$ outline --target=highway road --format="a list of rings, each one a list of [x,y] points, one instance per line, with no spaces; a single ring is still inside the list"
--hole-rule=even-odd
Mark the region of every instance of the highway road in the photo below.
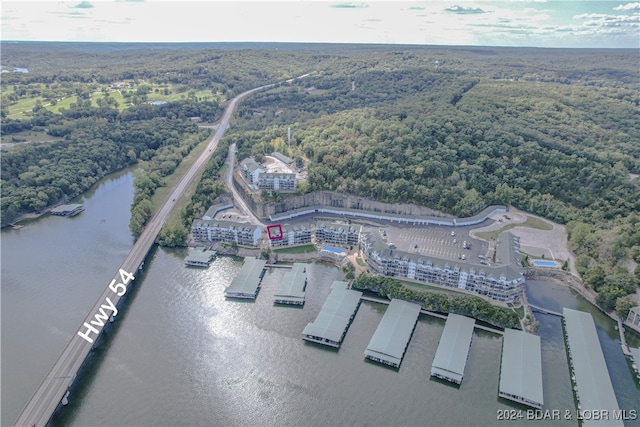
[[[257,91],[275,86],[271,84],[249,90],[240,94],[231,100],[224,113],[216,131],[205,149],[184,175],[155,215],[151,218],[113,278],[90,311],[79,328],[21,413],[15,422],[15,426],[45,426],[62,400],[66,397],[69,388],[107,322],[118,314],[117,306],[154,243],[163,225],[175,205],[175,201],[182,195],[189,184],[208,161],[227,128],[237,105],[241,99]],[[231,161],[235,153],[235,145],[230,151]],[[249,215],[250,213],[245,204],[244,208]]]

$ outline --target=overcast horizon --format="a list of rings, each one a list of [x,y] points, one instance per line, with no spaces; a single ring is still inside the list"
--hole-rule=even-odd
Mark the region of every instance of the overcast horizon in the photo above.
[[[1,13],[1,41],[144,42],[266,42],[395,44],[578,48],[640,48],[640,2],[600,1],[571,1],[513,0],[491,1],[444,0],[404,2],[380,1],[344,2],[312,1],[214,1],[77,0],[73,1],[3,1]]]

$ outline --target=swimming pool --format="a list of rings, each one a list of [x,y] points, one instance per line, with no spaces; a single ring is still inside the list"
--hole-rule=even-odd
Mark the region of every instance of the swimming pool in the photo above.
[[[345,251],[341,249],[329,246],[323,246],[323,250],[326,251],[341,255],[345,253]]]
[[[533,263],[535,266],[548,267],[557,267],[557,263],[554,261],[550,261],[534,260]]]

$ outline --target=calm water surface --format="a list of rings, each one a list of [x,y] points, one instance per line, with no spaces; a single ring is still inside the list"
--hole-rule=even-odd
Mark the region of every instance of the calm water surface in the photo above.
[[[316,318],[332,281],[344,277],[333,265],[310,264],[305,308],[273,306],[273,298],[286,269],[269,269],[256,302],[225,301],[223,291],[239,271],[243,260],[230,257],[218,257],[209,269],[187,268],[182,265],[188,249],[157,249],[126,295],[124,309],[91,355],[91,360],[72,389],[71,403],[53,418],[53,425],[410,425],[576,425],[575,420],[501,422],[496,419],[497,410],[526,408],[497,398],[502,338],[482,331],[474,334],[462,387],[430,379],[429,371],[445,321],[421,315],[399,371],[364,360],[363,353],[387,306],[364,301],[339,351],[304,342],[300,334],[305,325]],[[133,243],[128,228],[132,175],[129,171],[106,180],[82,201],[88,209],[76,218],[43,217],[19,231],[9,230],[2,232],[2,425],[10,425],[78,327]],[[613,323],[567,289],[547,281],[532,281],[527,285],[530,302],[558,310],[562,305],[593,313],[621,408],[638,408],[638,389],[619,347]],[[546,409],[575,410],[559,318],[550,315],[540,315]]]

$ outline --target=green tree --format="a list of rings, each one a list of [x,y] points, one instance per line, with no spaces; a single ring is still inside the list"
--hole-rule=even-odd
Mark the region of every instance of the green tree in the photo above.
[[[615,304],[615,310],[618,315],[624,319],[627,317],[630,310],[632,308],[636,305],[635,301],[629,296],[625,296],[621,297],[618,297]]]

